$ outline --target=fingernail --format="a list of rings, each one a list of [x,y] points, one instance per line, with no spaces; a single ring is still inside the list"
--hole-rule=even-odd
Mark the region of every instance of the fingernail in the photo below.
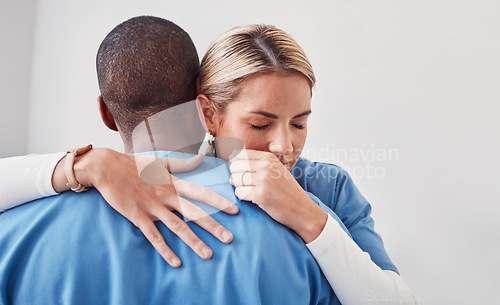
[[[235,214],[239,212],[239,208],[235,205],[234,205],[230,207],[230,211],[233,213],[235,213]]]
[[[173,267],[179,267],[181,264],[181,262],[179,258],[175,257],[173,259],[172,257],[171,263]]]
[[[232,241],[232,235],[231,233],[227,231],[223,231],[222,236],[223,241],[227,243],[231,241]]]
[[[202,251],[202,255],[204,259],[209,259],[212,255],[212,251],[208,248],[204,248]]]

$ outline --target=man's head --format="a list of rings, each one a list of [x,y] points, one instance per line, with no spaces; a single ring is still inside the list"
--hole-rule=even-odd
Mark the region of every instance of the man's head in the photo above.
[[[163,110],[196,99],[196,80],[199,68],[199,59],[194,45],[188,34],[176,24],[164,19],[148,16],[142,16],[130,19],[116,26],[104,39],[99,48],[96,61],[98,78],[101,95],[100,99],[101,113],[107,126],[115,130],[119,130],[125,143],[130,142],[133,129],[143,120]]]

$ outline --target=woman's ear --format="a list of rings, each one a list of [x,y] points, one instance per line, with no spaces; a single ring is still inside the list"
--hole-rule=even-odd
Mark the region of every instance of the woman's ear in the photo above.
[[[196,103],[200,120],[206,132],[211,133],[216,129],[216,127],[214,123],[216,114],[212,107],[212,105],[209,99],[205,95],[201,94],[200,93],[197,97]]]
[[[99,109],[101,116],[101,118],[105,125],[110,129],[114,131],[118,131],[118,128],[114,119],[106,104],[105,104],[101,95],[99,95],[98,99],[98,103]]]

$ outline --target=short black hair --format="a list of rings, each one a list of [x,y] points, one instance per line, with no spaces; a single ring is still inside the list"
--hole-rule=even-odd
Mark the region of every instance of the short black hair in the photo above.
[[[141,16],[132,18],[116,26],[104,39],[99,48],[96,60],[97,72],[100,91],[103,99],[125,137],[129,139],[134,128],[142,121],[148,117],[168,108],[193,100],[196,96],[196,81],[199,71],[199,58],[195,47],[189,35],[181,28],[172,22],[161,18],[149,16]]]

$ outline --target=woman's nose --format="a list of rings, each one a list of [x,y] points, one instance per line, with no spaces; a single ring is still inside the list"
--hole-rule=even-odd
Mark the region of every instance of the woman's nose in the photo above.
[[[279,128],[274,134],[273,132],[272,138],[269,144],[269,151],[277,156],[281,162],[285,163],[289,162],[292,156],[293,151],[293,147],[290,134],[287,128]]]

